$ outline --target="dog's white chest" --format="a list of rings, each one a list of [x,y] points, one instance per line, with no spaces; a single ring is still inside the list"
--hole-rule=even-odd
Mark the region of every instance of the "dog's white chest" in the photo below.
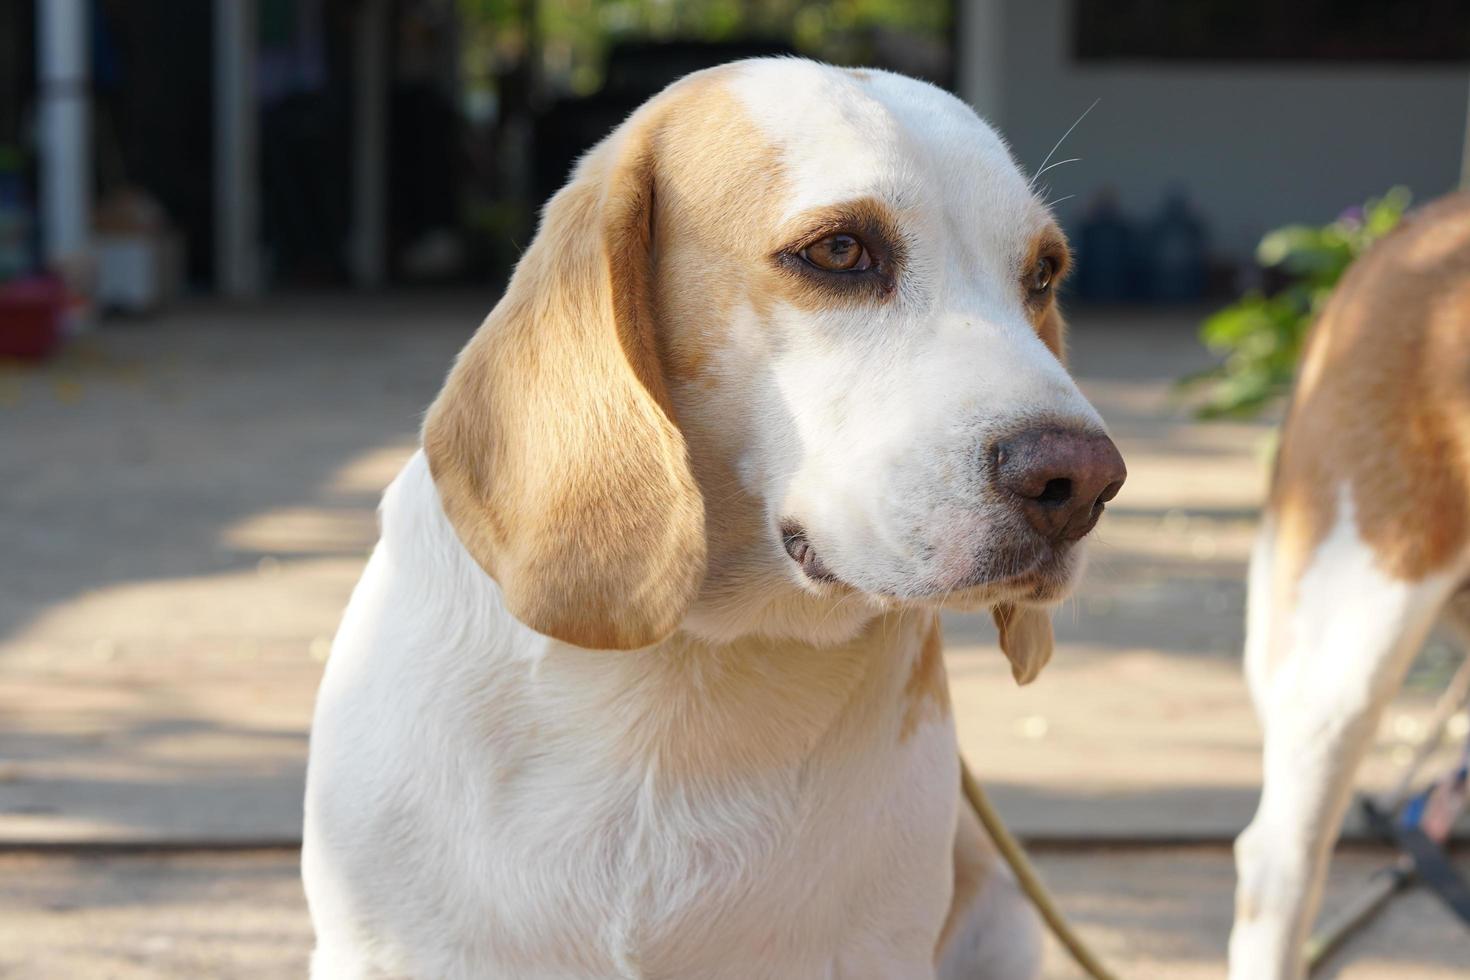
[[[948,718],[932,718],[905,732],[900,701],[873,692],[901,690],[909,665],[843,655],[762,668],[751,682],[737,660],[718,668],[694,657],[696,698],[672,704],[640,686],[654,682],[630,655],[551,649],[482,594],[467,603],[465,589],[427,588],[422,576],[405,575],[390,537],[372,560],[343,623],[321,691],[313,736],[304,868],[322,959],[341,954],[416,977],[645,977],[725,978],[841,976],[930,976],[934,940],[949,906],[958,787],[954,734]]]
[[[475,744],[467,730],[431,745],[396,745],[399,756],[372,773],[331,770],[342,798],[376,797],[374,808],[359,821],[336,811],[329,822],[348,839],[313,843],[316,863],[332,865],[314,892],[342,887],[358,921],[385,923],[383,960],[424,976],[794,978],[826,975],[849,952],[864,971],[843,976],[894,977],[927,965],[948,904],[957,778],[952,732],[938,724],[924,727],[886,758],[855,752],[862,765],[780,769],[729,780],[629,767],[593,745],[576,746],[539,736]],[[364,726],[352,735],[360,751],[375,735]],[[333,785],[317,785],[317,801],[331,798]]]
[[[804,784],[801,772],[777,772],[737,786],[661,785],[658,774],[606,784],[607,793],[579,810],[573,800],[537,817],[525,808],[497,830],[505,835],[504,859],[493,862],[498,886],[483,894],[485,918],[498,920],[501,936],[524,936],[525,958],[517,968],[567,960],[569,949],[582,951],[568,971],[623,976],[742,977],[807,977],[824,975],[847,947],[871,968],[873,948],[891,945],[894,957],[912,954],[897,937],[933,929],[943,918],[954,819],[943,797],[921,771],[821,787]]]

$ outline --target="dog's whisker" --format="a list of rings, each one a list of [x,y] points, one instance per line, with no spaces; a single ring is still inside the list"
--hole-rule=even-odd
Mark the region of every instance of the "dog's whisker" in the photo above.
[[[818,630],[824,629],[840,609],[850,601],[856,599],[867,598],[864,594],[857,591],[853,591],[847,595],[839,598],[837,602],[830,607],[818,625]]]
[[[1033,176],[1033,181],[1040,178],[1044,174],[1050,170],[1072,162],[1081,162],[1082,158],[1068,158],[1059,160],[1044,167]]]
[[[1070,135],[1100,101],[1098,97],[1089,105],[1066,131],[1044,158],[1040,168],[1028,184],[1028,188],[1034,188],[1035,179],[1047,170],[1047,165],[1055,153]]]

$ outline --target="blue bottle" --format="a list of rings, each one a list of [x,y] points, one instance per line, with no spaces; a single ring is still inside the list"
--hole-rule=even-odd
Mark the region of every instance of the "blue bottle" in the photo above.
[[[30,273],[33,267],[32,244],[33,217],[28,203],[19,152],[9,147],[0,147],[0,283]]]
[[[1150,224],[1145,237],[1146,260],[1140,268],[1146,278],[1148,298],[1158,303],[1191,303],[1201,300],[1205,290],[1207,255],[1207,236],[1203,222],[1195,215],[1183,190],[1175,188],[1167,197],[1158,215]]]
[[[1117,206],[1116,195],[1108,188],[1097,193],[1077,234],[1077,272],[1074,281],[1077,295],[1086,301],[1100,303],[1122,302],[1133,298],[1131,271],[1134,247],[1134,230]]]

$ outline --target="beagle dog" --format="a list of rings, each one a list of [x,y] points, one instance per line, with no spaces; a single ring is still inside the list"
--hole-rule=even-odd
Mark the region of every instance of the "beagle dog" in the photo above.
[[[959,762],[942,655],[940,610],[993,608],[1016,678],[1030,681],[1052,653],[1048,610],[1078,573],[1082,541],[1125,476],[1119,455],[1062,364],[1063,325],[1053,295],[1069,259],[1063,236],[996,134],[953,96],[901,76],[779,59],[739,62],[686,77],[643,106],[584,158],[551,203],[503,298],[463,350],[426,418],[421,446],[385,494],[379,542],[346,610],[318,697],[307,782],[303,875],[317,937],[312,976],[449,978],[1022,978],[1035,974],[1040,947],[1033,915],[960,796]]]
[[[1291,405],[1282,433],[1269,500],[1251,563],[1245,658],[1249,687],[1264,729],[1264,788],[1256,815],[1236,843],[1237,885],[1235,923],[1230,942],[1230,976],[1236,980],[1293,980],[1303,975],[1303,947],[1319,906],[1330,854],[1349,803],[1354,772],[1369,746],[1385,705],[1393,698],[1433,623],[1442,617],[1465,638],[1470,634],[1470,281],[1470,193],[1442,199],[1411,216],[1348,269],[1307,340]]]

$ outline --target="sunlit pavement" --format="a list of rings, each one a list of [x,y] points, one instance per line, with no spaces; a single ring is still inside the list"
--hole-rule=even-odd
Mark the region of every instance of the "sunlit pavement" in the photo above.
[[[107,977],[113,980],[255,980],[304,976],[311,940],[293,852],[254,852],[131,856],[64,856],[0,855],[0,975],[20,977]],[[1128,980],[1219,980],[1224,974],[1221,958],[1229,923],[1233,874],[1227,851],[1216,848],[1039,853],[1037,862],[1068,913],[1111,968]],[[1333,959],[1323,976],[1357,980],[1446,980],[1463,977],[1470,941],[1449,913],[1420,891],[1397,898],[1385,914]],[[1335,863],[1329,902],[1339,902],[1386,859],[1380,854],[1346,853]],[[1076,980],[1081,976],[1056,944],[1049,944],[1044,975],[1049,980]]]
[[[452,357],[493,299],[492,295],[283,300],[252,309],[193,308],[156,322],[111,323],[41,371],[0,370],[0,484],[6,488],[0,559],[0,842],[293,843],[299,833],[301,780],[311,699],[335,623],[373,539],[375,498],[413,446],[419,417]],[[1264,474],[1265,425],[1192,423],[1170,400],[1171,380],[1204,364],[1188,316],[1078,316],[1071,361],[1127,456],[1131,479],[1096,533],[1091,571],[1078,596],[1059,612],[1057,658],[1034,686],[1016,691],[984,619],[955,618],[948,624],[950,672],[962,748],[1017,831],[1037,841],[1226,841],[1254,807],[1259,738],[1239,674],[1244,568]],[[167,858],[6,857],[0,867],[0,973],[11,956],[46,975],[102,975],[72,970],[64,956],[109,956],[107,976],[299,975],[306,941],[291,857],[278,852]],[[1228,850],[1214,846],[1176,852],[1049,851],[1043,867],[1085,927],[1131,976],[1215,976],[1230,909]],[[1470,941],[1449,922],[1395,910],[1343,976],[1449,977],[1451,962],[1470,962]],[[1383,730],[1365,779],[1380,783],[1415,732],[1437,671],[1433,650]]]

